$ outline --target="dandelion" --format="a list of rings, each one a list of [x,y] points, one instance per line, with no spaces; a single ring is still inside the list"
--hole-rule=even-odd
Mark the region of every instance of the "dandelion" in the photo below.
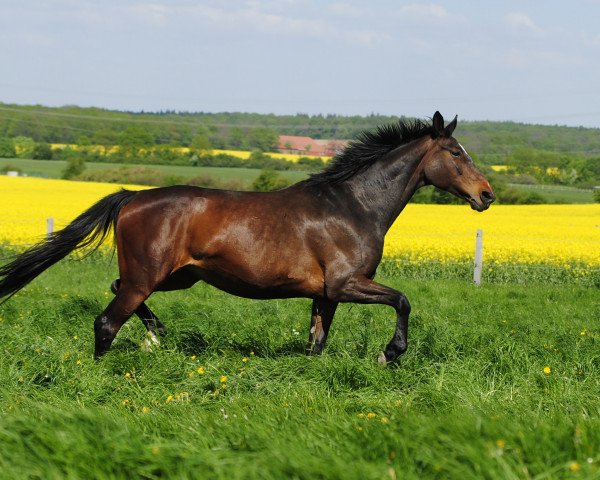
[[[251,351],[250,354],[250,356],[254,356],[255,355],[254,351]]]
[[[228,378],[226,375],[222,375],[219,380],[221,384],[223,384],[227,382]]]
[[[205,371],[206,370],[202,367],[199,367],[197,370],[198,375],[204,375]]]
[[[361,412],[357,414],[357,417],[360,418],[365,418],[365,414]]]
[[[129,399],[123,399],[125,400],[121,400],[123,401],[121,402],[123,406],[129,406],[131,402],[130,401]]]
[[[549,366],[545,366],[543,370],[543,373],[546,375],[550,375],[552,370],[551,369]]]
[[[371,420],[372,419],[376,418],[377,416],[377,414],[372,412],[369,412],[367,415],[367,419]]]
[[[587,334],[587,332],[585,328],[584,331],[583,329],[580,333],[580,336],[586,336]]]
[[[246,363],[248,362],[248,358],[247,357],[243,357],[242,360],[242,362]]]
[[[74,340],[78,340],[78,336],[76,335],[74,335],[73,338]]]
[[[132,377],[130,372],[126,372],[124,375],[125,378],[127,379],[131,379],[131,377]]]
[[[174,397],[173,395],[168,395],[166,399],[166,403],[171,403],[169,402],[173,401]]]
[[[506,444],[505,440],[501,438],[496,440],[496,446],[500,449],[504,449]]]
[[[148,414],[150,412],[150,408],[146,406],[143,406],[142,409],[142,413],[144,414]]]
[[[380,420],[382,424],[387,424],[389,423],[389,419],[388,418],[384,416]]]
[[[197,356],[196,358],[196,355],[192,355],[191,358],[192,361],[196,360]]]
[[[81,363],[81,360],[77,360],[76,363],[76,365],[81,365],[82,361]]]
[[[570,471],[574,472],[578,472],[581,468],[581,466],[579,463],[575,462],[571,462],[569,466]]]

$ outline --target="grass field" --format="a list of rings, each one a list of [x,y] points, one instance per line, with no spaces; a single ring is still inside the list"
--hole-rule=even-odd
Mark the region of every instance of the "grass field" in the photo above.
[[[223,181],[238,180],[250,185],[260,173],[260,169],[215,167],[205,167],[166,165],[148,165],[147,167],[167,174],[190,178],[202,175],[210,175]],[[0,169],[8,165],[20,168],[26,175],[48,178],[61,178],[61,173],[66,165],[66,161],[56,160],[34,160],[17,158],[15,159],[0,159]],[[86,162],[86,170],[91,171],[115,169],[121,166],[136,167],[140,165],[129,165],[109,163]],[[307,178],[307,173],[298,171],[280,171],[279,174],[288,179],[295,182]]]
[[[188,291],[158,294],[148,301],[170,330],[161,347],[146,353],[138,348],[145,331],[134,318],[123,327],[110,353],[99,362],[92,361],[92,321],[112,296],[107,288],[116,275],[116,266],[105,257],[93,257],[80,261],[67,260],[50,269],[0,309],[0,478],[114,478],[399,479],[447,478],[468,479],[513,479],[600,478],[600,341],[598,289],[575,286],[488,284],[476,289],[466,280],[378,279],[407,293],[413,307],[409,335],[409,350],[398,364],[382,370],[374,359],[393,333],[393,310],[376,306],[342,305],[338,311],[324,356],[311,358],[302,354],[308,331],[310,303],[305,300],[255,301],[236,298],[200,284]]]
[[[510,187],[518,189],[537,193],[544,197],[547,202],[552,203],[577,204],[594,203],[593,192],[588,190],[561,186],[545,185],[535,185],[511,184]]]

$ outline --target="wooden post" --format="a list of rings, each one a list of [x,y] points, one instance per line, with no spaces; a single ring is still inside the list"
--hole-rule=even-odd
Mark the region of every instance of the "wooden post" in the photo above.
[[[473,280],[475,285],[479,286],[481,282],[482,271],[483,263],[483,241],[482,239],[483,233],[481,229],[478,229],[476,233],[475,257],[474,262],[474,269]]]
[[[54,220],[52,217],[48,217],[50,218],[47,218],[47,229],[46,238],[49,239],[50,239],[54,231]]]

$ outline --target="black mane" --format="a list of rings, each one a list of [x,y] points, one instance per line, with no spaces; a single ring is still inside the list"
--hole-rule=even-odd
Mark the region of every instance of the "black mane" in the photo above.
[[[396,123],[379,126],[376,130],[363,132],[354,140],[339,154],[335,156],[324,170],[310,176],[304,183],[309,185],[334,184],[342,182],[365,170],[378,159],[400,146],[415,140],[423,136],[433,134],[433,127],[420,120],[411,120],[401,119]]]

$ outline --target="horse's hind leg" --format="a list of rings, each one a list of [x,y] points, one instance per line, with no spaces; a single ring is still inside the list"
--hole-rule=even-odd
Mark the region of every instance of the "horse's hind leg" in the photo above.
[[[306,353],[309,355],[316,355],[321,353],[325,345],[330,327],[337,307],[338,303],[322,299],[315,299],[313,302],[311,320],[311,326],[308,344],[306,348]]]
[[[165,335],[167,331],[164,325],[143,301],[138,308],[134,312],[140,319],[149,333],[153,336],[153,342],[157,343],[158,341],[154,333],[158,333],[161,337]],[[116,279],[111,285],[111,291],[116,294],[120,285],[120,279]]]
[[[147,297],[149,293],[143,292],[138,289],[121,287],[117,291],[115,297],[101,314],[96,319],[94,323],[95,341],[95,350],[94,357],[99,358],[108,351],[119,330],[122,326],[140,306]]]

